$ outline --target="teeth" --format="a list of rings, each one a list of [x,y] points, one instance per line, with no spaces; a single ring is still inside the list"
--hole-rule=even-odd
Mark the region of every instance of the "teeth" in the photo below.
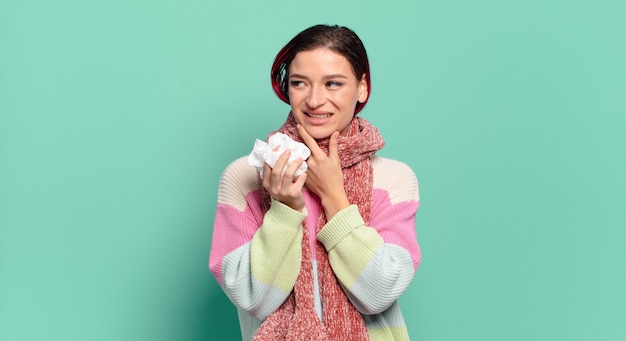
[[[307,115],[313,118],[318,118],[322,119],[323,118],[327,118],[331,116],[330,114],[322,115],[315,115],[307,113]]]

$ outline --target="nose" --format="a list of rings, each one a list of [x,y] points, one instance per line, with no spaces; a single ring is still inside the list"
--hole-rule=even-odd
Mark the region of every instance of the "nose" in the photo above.
[[[319,107],[324,104],[326,99],[324,89],[319,87],[320,86],[311,86],[310,89],[308,96],[307,95],[306,101],[307,105],[311,108],[315,108]]]

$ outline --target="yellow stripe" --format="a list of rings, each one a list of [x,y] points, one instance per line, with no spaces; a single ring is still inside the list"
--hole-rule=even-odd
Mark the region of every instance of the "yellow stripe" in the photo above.
[[[375,341],[399,341],[410,340],[407,329],[405,327],[397,328],[383,327],[385,328],[372,329],[368,329],[370,340]]]

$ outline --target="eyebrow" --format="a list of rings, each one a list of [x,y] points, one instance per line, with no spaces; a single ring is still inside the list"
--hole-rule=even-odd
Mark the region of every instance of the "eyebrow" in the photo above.
[[[342,74],[329,74],[331,75],[326,75],[321,78],[325,79],[342,78],[347,79],[348,77]],[[289,75],[289,78],[295,77],[296,78],[300,78],[307,79],[309,78],[305,76],[300,74],[294,74],[296,73]]]

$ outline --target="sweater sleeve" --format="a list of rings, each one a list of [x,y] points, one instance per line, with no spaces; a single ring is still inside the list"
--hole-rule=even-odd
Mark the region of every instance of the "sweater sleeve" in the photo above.
[[[306,216],[306,211],[298,212],[279,202],[273,202],[269,210],[264,215],[261,209],[259,186],[256,170],[248,166],[244,158],[231,163],[224,172],[220,181],[209,265],[212,272],[225,293],[235,305],[258,320],[263,320],[278,308],[291,292],[300,269],[301,257],[302,223]]]
[[[364,222],[356,205],[352,205],[336,214],[318,234],[317,238],[323,243],[327,251],[332,268],[351,301],[360,312],[366,315],[381,313],[391,306],[405,291],[415,275],[421,256],[415,229],[415,217],[419,204],[419,195],[417,179],[411,169],[404,164],[393,160],[377,158],[374,164],[374,194],[370,219],[368,226]]]

